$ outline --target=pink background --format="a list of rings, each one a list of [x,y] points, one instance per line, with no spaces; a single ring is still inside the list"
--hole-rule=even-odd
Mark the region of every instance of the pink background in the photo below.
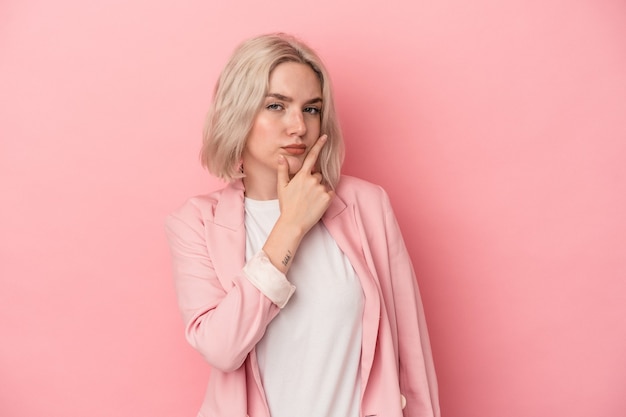
[[[217,75],[234,46],[248,36],[278,30],[295,33],[319,49],[333,75],[348,149],[345,171],[383,185],[389,192],[417,270],[430,327],[440,383],[442,408],[445,417],[616,417],[626,415],[626,37],[626,4],[621,0],[472,0],[353,2],[161,1],[4,0],[0,5],[0,416],[193,416],[198,409],[208,374],[207,367],[184,341],[182,323],[176,306],[163,227],[163,217],[190,196],[221,186],[196,163],[203,119]]]

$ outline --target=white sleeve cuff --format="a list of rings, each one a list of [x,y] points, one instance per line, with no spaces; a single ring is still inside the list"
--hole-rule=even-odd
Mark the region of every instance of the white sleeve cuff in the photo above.
[[[296,287],[289,282],[284,274],[279,271],[270,261],[266,254],[261,250],[254,255],[246,264],[243,269],[245,277],[260,291],[281,309],[286,305],[292,295],[295,291]]]

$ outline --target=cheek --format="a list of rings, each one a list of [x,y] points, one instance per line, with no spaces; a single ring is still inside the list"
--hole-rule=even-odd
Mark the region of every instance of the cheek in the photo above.
[[[307,125],[307,129],[311,135],[319,136],[321,127],[321,122],[319,118],[317,118],[309,121]]]
[[[268,133],[271,129],[271,125],[269,121],[265,118],[261,117],[257,117],[254,122],[250,132],[250,136],[262,137]]]

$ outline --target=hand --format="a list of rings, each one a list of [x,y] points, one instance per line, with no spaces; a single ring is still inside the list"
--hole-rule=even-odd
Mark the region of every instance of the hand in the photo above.
[[[327,140],[327,135],[322,135],[314,144],[305,158],[299,171],[290,180],[288,160],[281,155],[278,163],[277,178],[277,192],[281,211],[280,220],[297,229],[304,235],[318,222],[329,206],[335,193],[322,184],[322,174],[314,171],[321,150]]]

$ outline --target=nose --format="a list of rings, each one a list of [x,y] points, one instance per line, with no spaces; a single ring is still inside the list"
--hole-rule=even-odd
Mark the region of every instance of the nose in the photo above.
[[[303,112],[299,111],[294,111],[290,113],[288,124],[288,132],[290,135],[303,136],[306,132],[307,128],[304,119]]]

